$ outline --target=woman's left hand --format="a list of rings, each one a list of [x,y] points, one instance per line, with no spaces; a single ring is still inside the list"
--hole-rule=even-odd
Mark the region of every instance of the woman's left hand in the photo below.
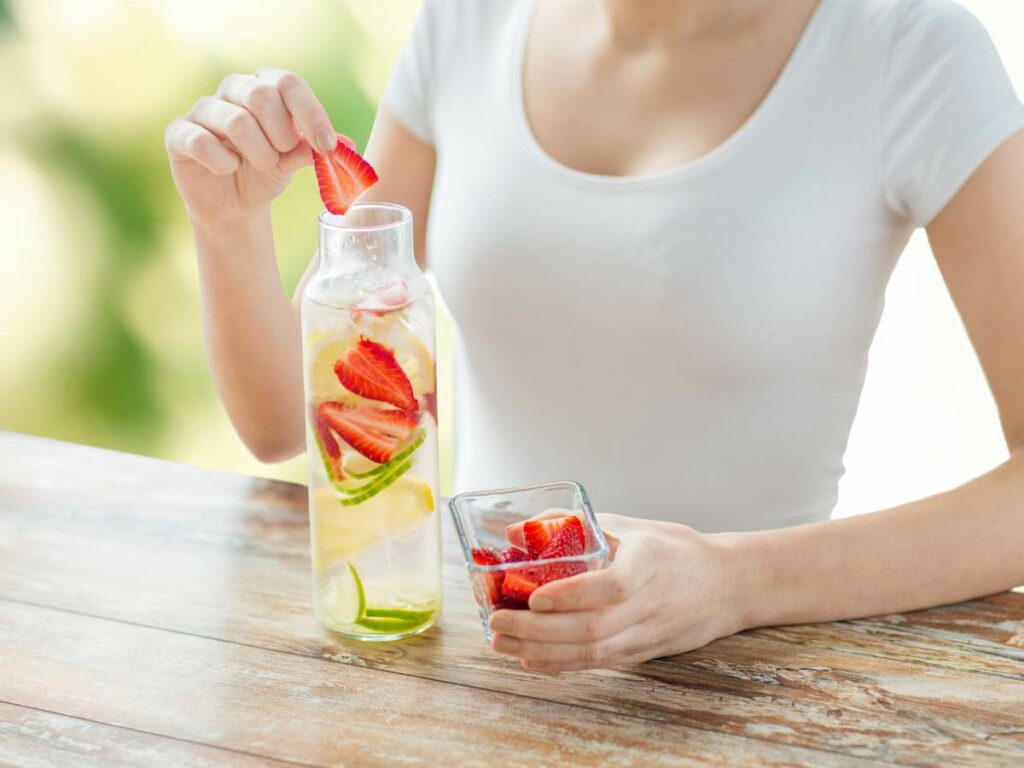
[[[551,673],[621,665],[689,651],[741,629],[722,551],[716,540],[683,525],[611,515],[597,515],[614,555],[610,567],[551,582],[536,589],[529,599],[530,610],[499,610],[491,616],[494,650],[519,658],[524,669]]]

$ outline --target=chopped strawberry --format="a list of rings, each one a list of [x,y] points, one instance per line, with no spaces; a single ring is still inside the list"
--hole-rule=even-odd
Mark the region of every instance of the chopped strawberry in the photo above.
[[[324,402],[319,407],[318,414],[329,427],[336,432],[355,450],[373,462],[384,463],[390,460],[416,429],[418,421],[415,414],[402,410],[350,405],[334,402]]]
[[[528,609],[528,605],[525,602],[504,596],[500,596],[496,600],[492,600],[492,605],[495,610],[523,610]]]
[[[533,557],[538,557],[555,535],[564,528],[570,528],[578,538],[581,552],[585,544],[585,538],[582,524],[579,519],[572,514],[560,517],[534,520],[529,520],[523,524],[523,538],[527,549]]]
[[[361,336],[359,342],[348,350],[342,358],[335,363],[334,372],[343,386],[350,391],[365,398],[385,402],[407,411],[416,411],[418,406],[410,381],[398,363],[392,350],[381,344]]]
[[[482,574],[481,581],[490,603],[496,607],[501,598],[501,591],[504,575],[501,571]],[[471,552],[474,563],[481,565],[496,565],[502,562],[501,557],[494,550],[485,548],[474,548]]]
[[[510,571],[506,572],[502,588],[502,593],[505,598],[527,604],[530,595],[542,583],[537,579],[536,569],[518,571]]]
[[[314,416],[314,423],[316,430],[316,435],[323,453],[328,472],[333,475],[332,479],[341,480],[345,477],[342,465],[342,452],[334,436],[331,432],[326,422],[317,412]]]
[[[540,554],[537,559],[541,560],[568,557],[584,554],[584,547],[581,539],[573,526],[565,526],[558,531]],[[544,567],[539,575],[539,582],[545,583],[558,579],[565,578],[585,572],[587,568],[585,563],[576,561],[555,563]]]
[[[327,210],[333,214],[344,214],[359,196],[378,181],[378,177],[371,165],[357,153],[351,140],[339,134],[339,140],[333,151],[323,154],[311,149],[321,197]]]
[[[531,558],[528,552],[514,546],[510,546],[500,553],[501,561],[505,563],[521,562],[530,560]]]

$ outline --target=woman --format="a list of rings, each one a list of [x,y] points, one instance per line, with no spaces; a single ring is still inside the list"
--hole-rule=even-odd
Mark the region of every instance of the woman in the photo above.
[[[542,586],[530,597],[531,611],[496,612],[494,648],[541,672],[616,665],[686,651],[745,628],[910,610],[1001,591],[1024,582],[1024,415],[1024,184],[1024,112],[982,27],[951,0],[427,0],[385,95],[367,151],[382,180],[367,197],[399,202],[414,211],[418,254],[426,254],[462,332],[456,363],[456,483],[458,490],[573,477],[587,485],[617,546],[611,568]],[[242,439],[263,460],[285,459],[303,450],[301,363],[297,310],[278,282],[268,206],[310,154],[334,147],[334,128],[309,87],[294,74],[266,67],[251,76],[232,75],[166,132],[173,173],[196,231],[208,355],[219,391]],[[1011,456],[1002,466],[956,490],[874,514],[828,521],[888,275],[913,229],[923,225],[995,395]]]

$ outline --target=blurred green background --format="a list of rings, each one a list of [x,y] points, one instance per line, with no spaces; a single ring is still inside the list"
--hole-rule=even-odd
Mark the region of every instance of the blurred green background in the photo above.
[[[0,305],[0,339],[5,373],[0,381],[0,428],[161,457],[216,468],[303,481],[303,459],[273,466],[256,463],[237,440],[213,390],[201,345],[197,280],[189,228],[170,175],[163,145],[164,126],[231,72],[250,72],[265,63],[296,71],[308,79],[337,126],[364,147],[377,102],[414,15],[417,0],[51,0],[0,0],[1,193],[0,220],[5,248],[0,274],[5,289]],[[321,208],[312,171],[301,170],[273,210],[281,279],[291,292],[316,248],[315,216]]]

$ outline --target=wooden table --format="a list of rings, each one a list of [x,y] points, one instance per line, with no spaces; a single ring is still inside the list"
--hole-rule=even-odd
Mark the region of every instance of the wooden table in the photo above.
[[[937,610],[858,621],[747,632],[684,655],[626,668],[549,677],[525,672],[486,647],[457,549],[449,536],[445,560],[445,610],[439,626],[417,639],[378,645],[343,641],[319,627],[310,608],[306,497],[301,486],[231,475],[30,437],[0,433],[0,764],[17,766],[528,765],[1024,765],[1024,594],[1010,593]]]

